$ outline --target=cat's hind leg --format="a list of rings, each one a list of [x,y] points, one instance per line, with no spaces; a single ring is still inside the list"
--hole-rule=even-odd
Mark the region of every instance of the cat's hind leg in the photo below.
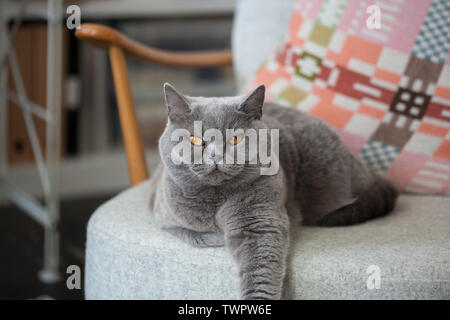
[[[329,227],[334,226],[346,226],[361,223],[374,218],[386,215],[393,210],[397,197],[397,192],[391,183],[380,177],[376,176],[373,182],[365,189],[357,194],[357,200],[353,203],[330,213],[319,219],[314,225]]]
[[[195,247],[219,247],[224,246],[224,240],[223,235],[218,233],[208,232],[199,232],[191,230],[181,227],[168,227],[163,229],[181,240]]]

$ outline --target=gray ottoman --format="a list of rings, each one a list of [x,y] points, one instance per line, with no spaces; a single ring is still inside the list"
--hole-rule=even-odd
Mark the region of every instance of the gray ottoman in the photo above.
[[[402,195],[399,199],[397,207],[393,215],[356,226],[333,228],[299,227],[294,234],[283,297],[287,299],[450,299],[450,198],[441,197]],[[123,192],[101,206],[91,217],[88,227],[85,278],[86,299],[239,299],[239,286],[237,270],[226,248],[208,248],[204,249],[191,247],[156,228],[152,223],[148,207],[148,181]]]

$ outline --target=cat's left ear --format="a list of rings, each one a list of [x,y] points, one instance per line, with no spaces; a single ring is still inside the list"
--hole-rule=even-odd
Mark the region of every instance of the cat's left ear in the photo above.
[[[245,97],[245,99],[240,105],[238,110],[244,112],[252,118],[256,119],[260,119],[262,116],[262,108],[264,103],[265,93],[265,86],[266,85],[262,84]]]

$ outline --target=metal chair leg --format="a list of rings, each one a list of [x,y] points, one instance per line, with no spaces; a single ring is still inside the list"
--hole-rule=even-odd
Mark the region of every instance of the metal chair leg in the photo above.
[[[50,222],[50,226],[45,227],[44,254],[44,264],[43,269],[39,272],[39,276],[42,281],[46,283],[52,283],[58,281],[61,277],[59,271],[59,220],[60,210],[59,205],[60,183],[61,138],[61,93],[62,89],[61,85],[62,79],[61,71],[62,59],[62,0],[48,0],[47,65],[47,106],[48,120],[46,130],[46,157],[50,189],[45,198]]]

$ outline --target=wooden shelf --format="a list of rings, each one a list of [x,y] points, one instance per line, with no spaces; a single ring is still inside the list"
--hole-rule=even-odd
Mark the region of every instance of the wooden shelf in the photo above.
[[[181,16],[185,17],[194,16],[205,16],[232,15],[234,10],[236,0],[154,0],[150,1],[142,0],[102,0],[76,1],[67,2],[67,5],[74,4],[79,5],[81,9],[81,16],[82,22],[90,20],[117,19],[163,17],[172,17]],[[25,19],[43,19],[46,15],[47,3],[39,1],[29,1],[25,14]],[[10,18],[14,16],[19,12],[21,5],[21,1],[13,0],[7,0],[5,17]]]
[[[216,17],[232,17],[237,0],[94,0],[83,1],[75,0],[73,1],[65,1],[64,9],[71,4],[76,4],[81,7],[81,22],[107,20],[148,19],[143,21],[151,21],[151,18],[185,18],[195,17],[199,18]],[[111,150],[109,145],[106,149],[96,148],[94,154],[80,150],[82,154],[74,158],[65,158],[61,164],[61,197],[66,198],[118,192],[129,187],[129,180],[125,154],[123,150]],[[38,197],[42,197],[42,190],[35,165],[31,163],[21,165],[9,166],[5,176],[26,191]],[[47,1],[29,0],[25,13],[24,20],[45,20],[47,15]],[[0,0],[4,9],[1,13],[7,21],[12,19],[20,12],[22,1],[14,0]],[[158,153],[149,150],[146,154],[149,165],[150,173],[159,159]],[[211,88],[207,84],[202,90],[203,95],[209,95]],[[4,199],[0,199],[0,205],[4,205]],[[232,83],[227,83],[227,88],[232,87]],[[150,97],[156,99],[157,95]],[[139,111],[146,114],[145,110]]]
[[[65,159],[61,164],[61,198],[66,199],[98,195],[102,195],[110,193],[116,193],[129,187],[129,179],[125,153],[122,149],[108,152]],[[5,177],[16,185],[34,196],[39,197],[43,196],[38,174],[33,164],[27,164],[10,167]],[[147,150],[146,155],[148,166],[150,171],[150,175],[159,162],[159,155],[157,150]],[[5,204],[5,199],[0,197],[0,206]]]

